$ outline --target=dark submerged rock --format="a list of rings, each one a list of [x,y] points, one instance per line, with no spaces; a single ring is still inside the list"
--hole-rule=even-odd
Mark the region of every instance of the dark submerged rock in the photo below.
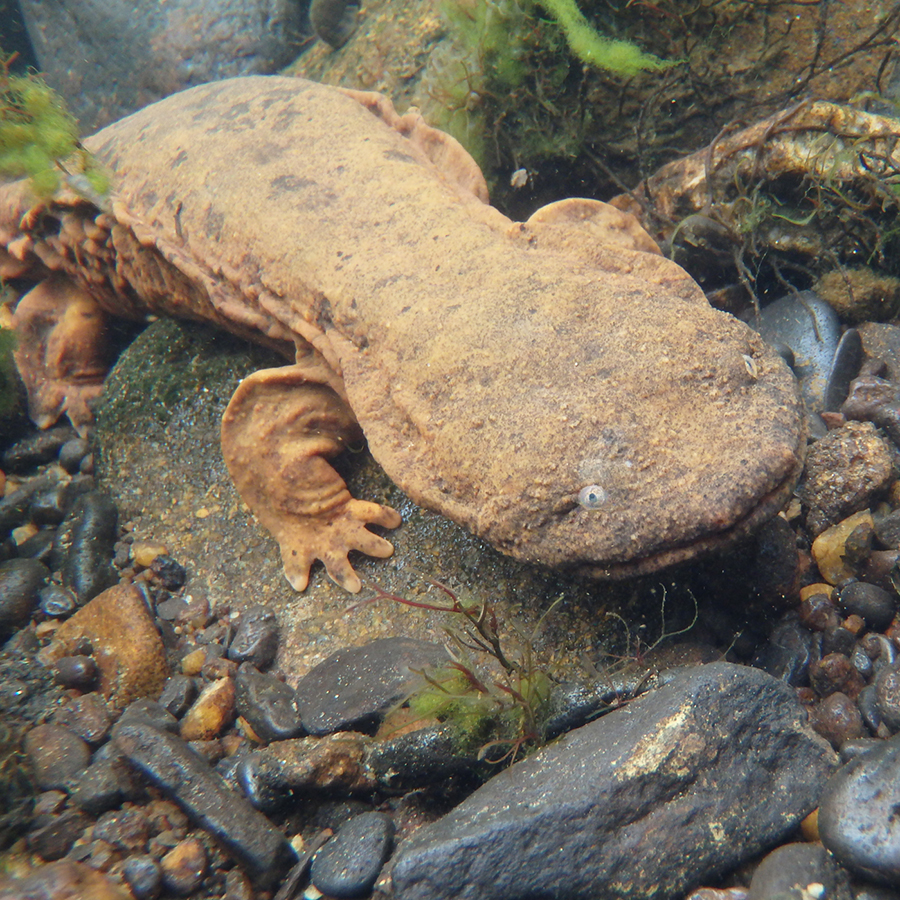
[[[57,526],[64,520],[67,511],[78,494],[78,485],[66,484],[59,482],[51,487],[37,493],[32,498],[29,509],[30,520],[37,526]]]
[[[819,832],[823,843],[843,865],[860,875],[895,886],[900,880],[900,820],[896,815],[900,802],[900,736],[895,736],[852,760],[830,779],[823,793],[818,818]]]
[[[75,506],[67,520],[71,542],[64,552],[64,560],[62,564],[63,584],[73,590],[80,604],[84,604],[118,581],[118,577],[111,563],[117,534],[118,511],[110,499],[101,493],[93,491],[85,494]]]
[[[71,801],[84,811],[95,815],[117,808],[125,798],[135,799],[143,793],[136,783],[136,778],[130,765],[114,743],[108,742],[95,753],[90,765],[74,784],[71,794]]]
[[[76,655],[61,657],[54,665],[54,677],[57,683],[68,688],[88,689],[95,681],[97,676],[97,669],[96,664],[92,657],[84,655]]]
[[[45,615],[51,618],[57,618],[66,617],[74,611],[77,605],[77,598],[70,590],[51,584],[41,589],[38,594],[40,610]]]
[[[33,559],[47,563],[52,555],[52,549],[55,538],[55,528],[43,528],[16,547],[16,553],[19,557]]]
[[[83,460],[90,452],[90,447],[89,442],[85,439],[77,437],[67,441],[60,449],[58,459],[60,465],[68,474],[74,474],[79,471]]]
[[[38,816],[27,837],[27,842],[30,849],[46,861],[58,860],[65,856],[90,822],[88,816],[77,810],[67,810],[59,814]]]
[[[842,692],[833,692],[812,709],[810,716],[810,722],[815,731],[831,743],[835,749],[840,749],[846,742],[860,738],[865,734],[864,722],[857,705],[852,699]]]
[[[304,676],[297,685],[298,704],[304,726],[311,735],[324,735],[337,731],[352,730],[373,734],[383,714],[405,696],[421,679],[412,670],[449,664],[449,656],[443,646],[406,637],[378,639],[363,646],[339,650]]]
[[[352,732],[342,732],[322,737],[307,737],[278,741],[246,755],[234,767],[233,778],[253,806],[260,810],[271,811],[285,804],[295,792],[297,795],[369,792],[375,787],[374,777],[365,759],[371,740],[368,736]]]
[[[875,700],[878,716],[892,732],[900,731],[900,668],[896,664],[881,670],[875,682]]]
[[[333,839],[322,848],[313,859],[311,867],[311,880],[314,886],[324,894],[339,899],[360,897],[369,894],[391,850],[394,828],[393,822],[387,814],[376,812],[368,812],[355,817],[341,827]]]
[[[178,737],[147,724],[136,722],[115,728],[114,738],[119,748],[132,764],[168,797],[175,801],[193,821],[211,833],[241,864],[260,886],[271,885],[292,863],[294,855],[284,836],[261,814],[244,799],[227,788],[221,778]]]
[[[24,522],[33,497],[41,491],[52,487],[56,482],[56,478],[52,475],[45,475],[27,480],[21,487],[6,494],[0,501],[0,537],[4,538],[10,534],[12,530]]]
[[[789,346],[795,360],[802,361],[791,366],[800,382],[804,399],[810,412],[821,412],[825,407],[826,394],[841,336],[841,326],[838,316],[828,304],[812,291],[791,293],[768,304],[761,310],[759,323],[751,323],[769,344]]]
[[[513,900],[536,896],[673,898],[750,857],[787,834],[817,803],[819,790],[837,761],[833,752],[810,729],[792,689],[757,670],[719,663],[673,672],[666,685],[574,732],[495,777],[443,819],[418,831],[400,850],[391,874],[397,900],[468,898]]]
[[[73,698],[53,715],[53,723],[68,728],[89,744],[97,746],[106,740],[114,720],[114,713],[102,695],[97,692],[91,692]]]
[[[296,737],[302,735],[303,727],[298,710],[296,694],[293,689],[273,676],[259,672],[253,666],[241,666],[234,679],[236,712],[246,720],[260,739],[265,742]]]
[[[348,2],[348,0],[311,0],[309,11],[310,22],[317,36],[335,49],[342,47],[351,37],[356,27],[355,18],[359,10],[358,4]]]
[[[162,878],[162,872],[159,864],[152,856],[133,856],[124,863],[123,876],[137,900],[154,900],[160,893]]]
[[[855,650],[856,636],[842,625],[826,628],[822,636],[821,653],[823,657],[833,653],[845,656],[850,660]]]
[[[50,462],[55,459],[64,445],[69,441],[78,438],[72,426],[60,426],[30,434],[15,443],[2,453],[2,468],[8,472],[23,473],[37,466]]]
[[[802,686],[808,683],[810,666],[816,657],[816,639],[813,633],[794,617],[789,615],[784,618],[776,625],[768,639],[753,658],[752,665],[791,686]]]
[[[846,615],[855,614],[864,619],[869,628],[880,631],[885,629],[891,622],[898,609],[898,597],[875,585],[862,582],[854,582],[841,588],[838,594],[838,604]],[[876,524],[876,534],[879,529]]]
[[[183,674],[169,676],[157,701],[168,713],[177,718],[182,717],[190,707],[197,695],[197,686],[193,679]]]
[[[0,632],[24,623],[29,619],[39,601],[38,592],[50,574],[46,566],[38,560],[30,559],[15,559],[0,563]]]
[[[149,725],[155,728],[172,733],[178,733],[179,724],[175,716],[157,702],[146,698],[140,698],[129,704],[123,712],[116,726],[116,731],[123,726],[132,724]]]
[[[450,725],[438,725],[420,729],[383,740],[375,740],[368,746],[365,761],[379,787],[392,792],[400,792],[447,783],[448,779],[478,779],[483,773],[485,764],[478,760],[476,749],[461,747],[458,733]]]
[[[864,724],[868,730],[874,734],[877,730],[882,721],[878,708],[875,684],[869,684],[861,690],[857,698],[857,705]]]
[[[25,739],[25,750],[31,763],[36,782],[44,790],[57,789],[67,789],[70,783],[84,772],[88,765],[90,757],[90,752],[87,743],[67,728],[52,724],[43,724],[35,727],[28,732]]]
[[[187,573],[184,567],[173,558],[165,554],[161,554],[151,561],[150,569],[156,579],[166,590],[173,591],[179,590],[185,583],[187,579]]]
[[[194,85],[232,76],[275,72],[293,60],[304,31],[304,5],[281,0],[268,0],[249,6],[239,0],[213,0],[199,4],[182,0],[162,7],[154,0],[106,0],[100,5],[79,0],[50,4],[42,0],[22,0],[21,7],[41,70],[48,83],[63,95],[69,108],[88,132],[130,113],[166,95]]]
[[[815,844],[791,843],[778,848],[767,855],[754,872],[746,900],[807,900],[814,895],[812,886],[818,884],[826,889],[822,896],[832,900],[851,900],[852,895],[849,884],[849,875],[833,859],[822,846]]]
[[[228,658],[238,663],[249,662],[258,669],[265,669],[273,662],[278,646],[278,626],[275,614],[264,606],[254,606],[242,613],[234,637],[228,650]]]
[[[801,498],[808,510],[807,525],[813,535],[817,535],[844,518],[869,506],[874,496],[886,487],[892,477],[893,467],[890,449],[870,422],[849,421],[839,428],[830,431],[811,447],[807,460]]]

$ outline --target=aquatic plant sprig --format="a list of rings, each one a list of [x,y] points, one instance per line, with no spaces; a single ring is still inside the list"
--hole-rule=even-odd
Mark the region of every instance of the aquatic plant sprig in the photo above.
[[[594,128],[591,104],[576,83],[587,84],[590,70],[611,74],[617,80],[631,79],[640,74],[654,75],[680,62],[663,60],[623,37],[610,37],[599,33],[573,0],[441,0],[442,15],[447,25],[448,39],[433,49],[422,81],[419,102],[428,121],[457,138],[479,163],[491,184],[493,167],[505,155],[533,163],[550,157],[577,157]],[[564,115],[563,110],[566,102],[574,104]]]
[[[461,628],[445,628],[446,633],[455,646],[447,648],[451,661],[448,665],[424,669],[418,672],[425,684],[409,696],[405,701],[419,719],[437,718],[454,726],[461,744],[479,745],[478,758],[496,765],[513,761],[522,749],[536,748],[543,743],[542,710],[549,698],[554,679],[536,663],[532,646],[547,617],[562,599],[558,598],[543,615],[530,636],[526,636],[517,659],[504,648],[498,616],[492,602],[465,604],[451,588],[431,579],[432,584],[447,596],[449,604],[412,600],[376,586],[373,600],[388,599],[411,607],[461,616]],[[470,651],[492,658],[501,666],[501,679],[480,677],[469,655]],[[498,757],[490,755],[496,747],[508,748]]]
[[[40,199],[48,199],[58,191],[63,183],[93,202],[101,201],[109,189],[109,179],[98,163],[79,141],[78,123],[65,106],[64,100],[37,75],[12,75],[9,71],[10,64],[15,59],[14,55],[0,60],[0,175],[16,178],[28,177],[33,191]]]
[[[637,45],[631,42],[603,37],[589,22],[578,7],[575,0],[536,0],[562,29],[570,49],[582,62],[622,77],[633,77],[643,72],[659,72],[678,63],[674,61],[667,61],[645,52]]]

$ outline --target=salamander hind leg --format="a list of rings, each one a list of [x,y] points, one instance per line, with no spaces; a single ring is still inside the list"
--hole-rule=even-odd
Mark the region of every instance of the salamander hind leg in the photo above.
[[[303,591],[308,583],[310,568],[316,559],[322,560],[331,579],[350,592],[359,592],[362,583],[347,558],[350,551],[355,549],[371,557],[386,558],[394,551],[390,542],[368,530],[368,525],[396,528],[401,522],[400,514],[387,506],[353,499],[344,481],[327,461],[363,436],[349,408],[323,374],[322,365],[313,363],[259,371],[244,380],[233,395],[222,421],[222,447],[225,460],[239,494],[280,546],[285,575],[295,590]]]

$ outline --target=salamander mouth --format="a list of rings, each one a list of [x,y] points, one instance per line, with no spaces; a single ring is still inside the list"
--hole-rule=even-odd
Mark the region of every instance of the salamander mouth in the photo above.
[[[798,446],[797,463],[779,485],[767,494],[742,518],[728,528],[691,541],[683,546],[669,547],[640,558],[598,565],[578,565],[574,570],[580,575],[599,580],[624,580],[651,574],[691,560],[713,555],[737,544],[751,535],[784,508],[793,493],[802,471],[805,456],[806,432],[804,427]]]

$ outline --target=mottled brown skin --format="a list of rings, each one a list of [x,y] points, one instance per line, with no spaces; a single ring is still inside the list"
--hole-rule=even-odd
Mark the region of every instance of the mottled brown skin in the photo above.
[[[294,354],[297,363],[251,376],[239,387],[223,421],[223,450],[239,491],[281,546],[287,578],[302,591],[313,560],[323,559],[331,576],[349,590],[360,589],[348,550],[386,557],[392,546],[365,526],[398,526],[396,511],[354,499],[326,460],[364,433],[375,459],[413,500],[448,516],[519,559],[615,578],[650,572],[733,542],[776,513],[791,491],[801,466],[806,434],[793,375],[748,327],[709,306],[699,288],[679,267],[653,253],[630,249],[646,239],[628,218],[595,201],[562,201],[518,225],[488,206],[481,174],[459,146],[411,115],[399,118],[381,97],[351,94],[300,80],[256,77],[200,86],[162,101],[100,132],[88,145],[113,170],[117,188],[108,213],[74,200],[28,213],[21,186],[0,191],[0,241],[15,260],[36,260],[73,278],[109,312],[135,316],[156,312],[204,319]]]

